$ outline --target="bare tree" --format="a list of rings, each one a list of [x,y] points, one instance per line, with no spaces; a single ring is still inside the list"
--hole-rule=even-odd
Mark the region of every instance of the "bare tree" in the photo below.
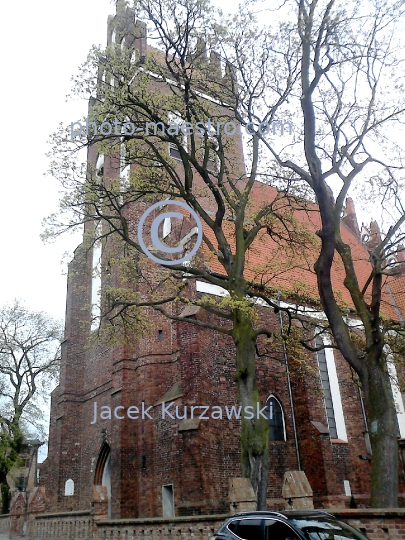
[[[319,255],[315,264],[320,299],[336,344],[351,367],[358,374],[369,416],[372,452],[372,507],[396,507],[398,499],[398,461],[395,411],[391,393],[387,363],[388,345],[403,347],[404,323],[383,309],[385,283],[401,267],[393,255],[405,238],[405,210],[400,198],[404,188],[403,169],[403,148],[400,144],[405,110],[403,95],[392,88],[400,88],[404,81],[404,59],[399,50],[399,35],[404,23],[402,3],[357,2],[349,7],[332,0],[325,2],[314,1],[286,2],[280,8],[281,21],[277,34],[272,30],[259,31],[261,37],[252,45],[251,34],[258,28],[254,21],[241,29],[237,22],[231,30],[234,47],[233,59],[246,96],[259,96],[258,100],[240,100],[241,121],[247,117],[258,129],[261,122],[268,122],[284,114],[289,120],[293,111],[296,126],[294,140],[282,148],[258,130],[252,139],[259,138],[279,172],[278,184],[291,183],[291,175],[297,185],[305,184],[316,199],[322,219],[318,233],[321,240]],[[341,233],[341,217],[349,190],[374,207],[385,228],[369,245],[369,276],[365,281],[359,273],[351,246],[343,241]],[[338,257],[346,271],[342,285],[350,292],[353,314],[362,329],[362,338],[352,329],[336,293],[336,282],[332,283],[332,267]]]
[[[0,408],[1,443],[0,450],[0,481],[4,482],[8,472],[18,457],[18,453],[26,436],[38,435],[43,436],[44,425],[40,410],[36,401],[40,396],[44,397],[49,394],[50,386],[57,380],[59,367],[60,347],[62,332],[61,324],[42,312],[34,312],[27,309],[21,302],[16,300],[12,305],[4,306],[0,309],[0,371],[1,375],[0,392],[1,401]]]

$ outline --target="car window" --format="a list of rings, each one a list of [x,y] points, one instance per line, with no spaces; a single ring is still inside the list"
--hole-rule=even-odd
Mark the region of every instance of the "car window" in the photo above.
[[[228,529],[232,532],[236,534],[238,525],[239,524],[239,520],[235,520],[233,521],[227,525]]]
[[[241,519],[237,524],[236,531],[229,529],[240,538],[244,540],[262,540],[261,525],[261,519]],[[236,522],[232,522],[233,525]],[[229,524],[227,528],[230,528]]]
[[[290,519],[290,521],[298,528],[304,532],[308,540],[367,540],[367,538],[354,528],[338,520],[331,518],[325,518],[320,518]]]
[[[264,540],[297,540],[297,536],[293,529],[284,523],[279,521],[266,519],[264,523]]]

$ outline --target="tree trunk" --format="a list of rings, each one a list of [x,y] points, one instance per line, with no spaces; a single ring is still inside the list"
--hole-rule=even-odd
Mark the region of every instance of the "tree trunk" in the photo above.
[[[398,450],[396,416],[384,354],[381,352],[383,338],[380,331],[379,310],[381,287],[381,275],[378,268],[375,269],[373,281],[373,314],[370,315],[369,306],[365,304],[359,287],[349,246],[345,245],[340,238],[337,245],[333,221],[333,203],[325,186],[317,191],[318,202],[322,219],[322,230],[319,235],[323,241],[320,255],[314,267],[317,274],[318,287],[320,298],[338,348],[347,361],[359,375],[365,395],[365,401],[370,423],[370,439],[372,451],[371,495],[370,506],[380,508],[398,507]],[[344,282],[352,297],[357,313],[363,321],[365,336],[369,349],[373,349],[366,358],[360,357],[355,343],[351,337],[336,300],[331,277],[331,269],[336,248],[345,266],[346,277]]]
[[[7,475],[16,462],[19,460],[19,454],[21,450],[24,439],[23,435],[18,425],[19,416],[15,417],[8,427],[9,433],[4,432],[2,436],[0,458],[0,484],[7,483]]]
[[[236,377],[238,392],[239,404],[242,408],[241,416],[242,420],[241,439],[241,468],[243,477],[250,478],[254,490],[257,496],[257,510],[266,510],[267,489],[269,468],[269,426],[267,420],[258,413],[262,408],[256,382],[255,365],[256,356],[255,351],[255,339],[251,322],[246,316],[239,314],[238,320],[234,321],[233,335],[236,348]],[[246,407],[250,407],[249,411],[253,411],[254,419],[248,419],[243,417],[252,415],[246,413]]]
[[[372,451],[371,496],[370,506],[374,508],[389,508],[398,507],[398,449],[397,434],[396,413],[391,391],[389,378],[383,367],[375,364],[368,369],[368,378],[364,386],[365,402],[370,422],[370,439]]]

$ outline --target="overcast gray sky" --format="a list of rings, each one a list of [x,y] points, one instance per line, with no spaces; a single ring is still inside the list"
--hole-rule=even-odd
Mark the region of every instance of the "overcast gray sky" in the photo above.
[[[41,220],[56,210],[59,196],[57,182],[43,176],[49,162],[45,155],[48,150],[47,140],[61,122],[68,123],[86,114],[87,104],[84,100],[67,103],[65,97],[71,88],[70,78],[85,59],[93,43],[105,45],[107,16],[116,10],[109,0],[71,0],[67,1],[35,0],[20,0],[17,4],[10,2],[2,6],[3,27],[0,37],[2,56],[2,86],[1,137],[2,159],[1,182],[2,202],[0,216],[1,249],[0,284],[0,305],[18,298],[23,299],[29,308],[44,311],[58,318],[63,318],[65,313],[66,279],[60,262],[65,251],[72,252],[81,240],[80,234],[63,238],[52,245],[44,245],[38,236],[42,231]],[[48,419],[49,409],[44,403],[44,422]],[[40,461],[46,456],[46,448],[42,447]]]
[[[38,236],[42,231],[41,220],[56,210],[59,198],[57,182],[43,176],[49,164],[45,154],[50,148],[46,141],[61,121],[66,124],[87,115],[87,101],[66,101],[66,96],[71,90],[70,76],[77,73],[79,65],[84,62],[92,44],[106,46],[107,16],[115,13],[115,5],[109,0],[71,0],[67,1],[41,0],[20,0],[17,4],[9,2],[2,6],[3,27],[0,37],[2,56],[2,77],[1,146],[3,150],[1,175],[2,197],[0,224],[2,263],[0,267],[0,305],[18,298],[24,299],[28,308],[47,312],[56,317],[63,318],[65,313],[66,277],[62,273],[61,261],[64,251],[72,252],[81,240],[81,235],[63,237],[51,245],[44,245]],[[217,2],[224,9],[238,7],[230,0]]]
[[[57,209],[58,187],[54,180],[42,176],[47,168],[47,139],[61,121],[67,123],[86,114],[87,105],[84,101],[66,102],[65,97],[71,88],[70,78],[85,59],[92,44],[105,44],[107,16],[116,10],[109,0],[71,0],[67,2],[46,0],[21,0],[16,4],[11,2],[3,5],[3,26],[0,38],[2,54],[2,107],[1,146],[3,150],[2,163],[2,200],[0,220],[2,263],[0,267],[0,305],[17,297],[23,299],[29,308],[46,311],[59,318],[65,317],[66,276],[62,275],[61,259],[64,252],[75,248],[80,241],[80,235],[66,237],[51,245],[44,245],[40,239],[42,219]]]

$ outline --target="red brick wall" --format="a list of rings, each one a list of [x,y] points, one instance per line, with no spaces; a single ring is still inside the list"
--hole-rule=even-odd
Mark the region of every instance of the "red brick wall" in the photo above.
[[[151,333],[142,338],[134,337],[133,347],[112,347],[103,341],[87,349],[84,336],[90,324],[82,325],[83,318],[89,315],[86,289],[89,285],[88,257],[82,253],[82,261],[74,261],[69,280],[67,317],[67,339],[64,345],[61,383],[53,396],[49,456],[41,475],[54,510],[82,510],[90,508],[94,473],[100,449],[105,439],[111,446],[113,517],[159,516],[162,512],[161,491],[163,484],[174,484],[176,516],[227,511],[228,478],[240,476],[239,453],[239,420],[215,420],[201,421],[198,430],[178,432],[179,420],[161,420],[160,406],[153,408],[154,420],[104,420],[92,425],[94,402],[112,407],[156,403],[175,382],[182,380],[184,395],[174,403],[179,406],[204,405],[237,405],[237,398],[234,371],[235,348],[230,337],[189,323],[170,322],[162,315],[150,312],[153,328]],[[331,442],[329,435],[322,434],[311,424],[310,419],[327,425],[322,396],[316,392],[317,379],[314,375],[304,380],[291,378],[301,464],[313,489],[315,506],[327,508],[337,503],[348,506],[349,498],[344,495],[343,480],[349,480],[355,498],[361,506],[368,503],[370,463],[357,457],[366,453],[359,396],[346,364],[339,355],[335,354],[345,419],[349,439],[348,443]],[[280,501],[284,471],[298,469],[292,419],[284,361],[282,357],[270,359],[265,357],[257,360],[257,375],[262,404],[272,392],[280,401],[284,409],[287,441],[270,442],[270,469],[268,495],[270,508],[282,508]],[[74,497],[64,497],[64,484],[69,477],[75,481]],[[278,319],[270,310],[262,308],[267,324],[277,329]],[[316,359],[308,354],[308,361],[316,368]],[[163,331],[161,342],[158,338],[158,329]],[[203,312],[196,317],[207,317]],[[214,316],[211,322],[220,322]]]

